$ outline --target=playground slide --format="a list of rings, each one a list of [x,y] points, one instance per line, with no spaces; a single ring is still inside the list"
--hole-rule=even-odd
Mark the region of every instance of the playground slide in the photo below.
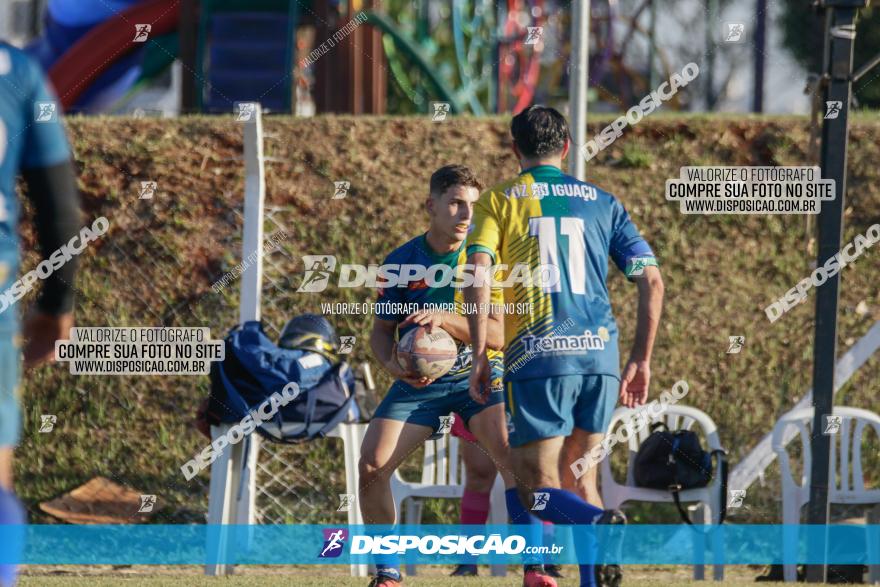
[[[51,66],[49,76],[64,109],[69,109],[97,78],[116,62],[143,46],[142,42],[134,40],[137,32],[136,25],[150,24],[149,36],[159,36],[177,29],[179,17],[179,2],[172,0],[153,0],[132,7],[97,25],[84,35]]]

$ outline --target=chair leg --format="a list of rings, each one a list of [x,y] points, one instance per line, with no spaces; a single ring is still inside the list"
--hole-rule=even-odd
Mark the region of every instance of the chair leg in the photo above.
[[[787,500],[783,494],[783,576],[785,582],[791,582],[796,581],[796,560],[798,552],[798,540],[799,508],[796,501],[791,498]]]
[[[868,517],[867,521],[869,525],[867,536],[867,545],[873,545],[874,549],[873,556],[874,560],[880,561],[880,525],[880,504],[876,504],[868,513]],[[869,564],[868,584],[880,584],[880,564]],[[869,557],[872,555],[869,550]]]
[[[245,552],[249,550],[253,541],[254,529],[256,522],[256,498],[257,466],[262,437],[258,434],[254,433],[241,442],[243,451],[241,479],[239,485],[235,488],[236,494],[236,524],[247,527],[246,532],[242,537],[244,540],[238,544],[238,548]]]
[[[722,499],[726,499],[726,496],[722,496],[718,491],[709,491],[709,501],[704,510],[703,523],[712,525],[711,539],[713,558],[713,581],[723,581],[724,573],[724,541],[721,524]]]
[[[409,525],[413,525],[420,524],[422,515],[423,504],[420,499],[410,497],[403,500],[402,504],[404,524]],[[415,564],[407,563],[405,566],[407,576],[415,576],[417,573]]]
[[[690,532],[693,545],[695,562],[693,571],[694,579],[700,581],[705,580],[705,567],[706,535],[700,530]],[[700,519],[704,524],[707,523],[708,507],[704,504],[698,504],[696,511],[691,514],[693,521],[698,521],[695,513],[700,512]]]
[[[351,526],[363,524],[358,493],[359,478],[358,467],[362,438],[367,426],[360,424],[351,424],[341,423],[339,427],[339,435],[343,443],[343,451],[345,464],[346,484],[346,493],[355,496],[355,500],[348,512],[348,524]],[[350,572],[352,576],[365,577],[368,573],[368,565],[351,563]]]
[[[723,581],[724,575],[724,547],[722,529],[720,523],[720,519],[721,505],[718,501],[717,497],[712,497],[708,507],[709,511],[705,515],[708,523],[712,524],[712,530],[711,535],[713,558],[713,580],[717,582]]]

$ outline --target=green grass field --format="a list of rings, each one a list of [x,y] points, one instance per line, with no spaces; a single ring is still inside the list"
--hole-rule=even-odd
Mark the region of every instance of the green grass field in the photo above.
[[[292,585],[299,587],[366,587],[369,579],[348,576],[346,568],[336,566],[258,567],[237,567],[234,575],[220,578],[204,576],[200,567],[151,567],[141,566],[117,569],[106,567],[73,567],[56,566],[29,568],[20,583],[21,587],[107,587],[119,585],[134,587],[213,587],[220,585],[231,587],[286,587]],[[419,575],[405,578],[404,584],[413,587],[478,587],[515,586],[521,583],[518,569],[511,567],[506,577],[489,577],[488,567],[481,567],[479,578],[451,578],[446,576],[452,568],[445,566],[419,567]],[[659,567],[636,566],[624,568],[624,586],[665,586],[676,587],[696,584],[691,580],[690,569],[682,567]],[[758,567],[729,566],[724,582],[712,585],[743,585],[751,582],[764,570]],[[559,587],[578,587],[577,568],[566,566],[563,571],[565,578],[557,580]]]
[[[298,578],[293,583],[290,578],[249,577],[235,577],[220,579],[196,578],[76,578],[41,577],[20,581],[21,587],[113,587],[120,585],[131,587],[212,587],[220,584],[230,587],[288,587],[292,585],[299,587],[365,587],[369,580],[349,578],[345,579]],[[518,581],[507,578],[472,578],[460,579],[446,578],[429,579],[407,579],[404,584],[414,587],[489,587],[519,585]],[[668,581],[664,579],[646,579],[638,581],[624,581],[623,585],[637,587],[679,587],[696,585],[691,581]],[[727,581],[712,584],[717,586],[740,585],[751,584],[749,580]],[[562,581],[558,583],[559,587],[577,587],[578,581]],[[762,585],[782,585],[783,583],[767,582]]]

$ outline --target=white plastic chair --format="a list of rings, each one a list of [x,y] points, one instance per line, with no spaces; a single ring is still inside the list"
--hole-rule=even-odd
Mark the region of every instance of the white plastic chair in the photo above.
[[[787,527],[800,524],[801,508],[809,501],[812,458],[810,442],[814,409],[810,407],[787,414],[778,421],[773,429],[772,446],[779,460],[781,471],[783,523],[788,531],[782,546],[786,559],[796,558],[797,536]],[[849,407],[834,407],[832,414],[841,417],[839,430],[831,436],[829,489],[828,498],[829,503],[846,504],[880,504],[880,489],[866,489],[862,461],[861,446],[865,428],[872,427],[880,437],[880,416],[867,410]],[[802,445],[803,462],[800,484],[796,483],[793,477],[789,456],[782,439],[786,428],[791,425],[796,426]],[[796,580],[796,564],[785,564],[783,568],[785,582]],[[869,569],[869,583],[880,583],[880,565],[871,565]],[[880,544],[874,544],[875,548],[880,552]]]
[[[208,525],[247,524],[256,524],[256,497],[258,490],[256,482],[260,444],[266,441],[255,432],[246,440],[232,446],[227,446],[211,467],[208,520]],[[366,423],[341,423],[328,433],[328,437],[342,439],[346,484],[345,492],[354,495],[358,493],[358,461],[361,443],[367,428]],[[229,543],[227,533],[219,532],[207,547],[213,558],[221,560],[229,549],[235,546]],[[205,566],[206,575],[227,575],[231,569],[224,563],[210,563]],[[363,525],[365,523],[356,504],[348,510],[348,525]],[[351,576],[367,576],[368,565],[352,563]],[[223,435],[232,427],[229,423],[211,427],[213,439]],[[288,424],[282,429],[286,435],[302,431],[302,424]],[[310,430],[319,430],[324,424],[313,424]],[[274,426],[270,422],[267,427]]]
[[[421,480],[417,482],[406,481],[397,470],[391,478],[391,488],[398,520],[407,525],[421,523],[423,507],[422,498],[450,498],[461,499],[464,489],[465,473],[463,463],[459,457],[459,439],[451,434],[444,434],[440,438],[426,440]],[[507,513],[503,482],[497,474],[490,496],[490,510],[487,524],[507,524]],[[506,565],[491,565],[492,576],[506,576]],[[406,564],[406,574],[416,575],[416,565]]]
[[[607,434],[613,434],[619,426],[626,426],[629,432],[627,444],[629,449],[626,480],[622,485],[616,482],[611,471],[610,456],[603,459],[600,466],[602,498],[606,509],[618,508],[626,502],[674,503],[674,499],[669,491],[639,487],[635,485],[634,474],[635,456],[641,444],[650,434],[650,424],[634,435],[636,410],[620,407],[615,410]],[[695,408],[675,404],[669,405],[662,417],[649,422],[664,421],[670,431],[681,430],[691,430],[695,423],[699,426],[708,444],[707,451],[722,450],[715,424],[707,414]],[[721,476],[716,473],[708,487],[682,490],[679,494],[681,502],[696,502],[702,511],[702,523],[719,524],[722,507],[721,499],[726,499],[721,493]],[[704,552],[705,544],[704,535],[700,532],[691,532],[694,543],[695,552]],[[694,579],[704,580],[704,566],[697,563],[694,567]],[[717,563],[714,567],[714,580],[723,581],[723,565]],[[713,547],[716,553],[721,552],[720,533],[714,533],[715,543]]]
[[[211,467],[207,524],[212,525],[256,525],[257,474],[261,444],[267,441],[254,432],[249,437],[234,445],[226,447]],[[362,443],[368,424],[356,422],[342,422],[327,434],[327,437],[342,439],[347,494],[357,495],[359,484],[358,462]],[[230,543],[228,534],[221,531],[211,537],[211,543],[206,546],[214,559],[223,561],[225,553],[235,546]],[[302,431],[305,426],[301,423],[287,423],[280,430],[275,422],[265,422],[262,427],[275,436],[289,436]],[[225,575],[231,573],[231,566],[224,563],[205,564],[205,573],[212,576]],[[361,377],[367,390],[375,389],[369,364],[363,362],[359,367]],[[365,523],[356,504],[348,510],[348,525],[363,525]],[[223,424],[211,427],[212,441],[227,433],[233,424]],[[351,576],[367,576],[368,564],[351,564]],[[310,426],[310,431],[315,432],[321,429],[325,424],[315,423]]]

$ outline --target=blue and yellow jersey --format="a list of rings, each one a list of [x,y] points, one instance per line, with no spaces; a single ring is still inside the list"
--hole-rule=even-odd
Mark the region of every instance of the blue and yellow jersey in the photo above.
[[[384,261],[384,265],[412,265],[422,267],[445,265],[451,268],[446,278],[442,278],[442,271],[434,271],[431,283],[448,283],[432,287],[427,284],[425,279],[413,280],[404,285],[381,288],[379,292],[377,317],[384,320],[399,322],[404,320],[408,314],[391,312],[395,306],[409,304],[420,309],[427,307],[450,309],[454,307],[457,313],[464,314],[465,308],[462,289],[455,286],[463,283],[462,268],[466,261],[466,252],[464,244],[457,251],[441,255],[436,253],[429,247],[424,233],[394,250]],[[434,383],[450,383],[464,381],[468,378],[472,361],[471,345],[458,341],[458,357],[452,369]],[[491,365],[500,372],[504,358],[500,351],[488,351]],[[491,304],[503,304],[503,294],[500,288],[492,288]],[[397,332],[401,338],[417,325],[408,325]]]
[[[54,166],[69,159],[70,153],[60,116],[60,105],[48,86],[39,65],[19,49],[0,42],[0,292],[5,291],[17,278],[19,259],[18,225],[19,209],[15,191],[16,178],[22,169]],[[2,312],[0,320],[12,319],[14,312]]]
[[[505,314],[505,381],[562,375],[597,374],[619,377],[618,330],[613,316],[606,283],[609,255],[622,272],[633,259],[641,259],[643,264],[656,264],[653,254],[622,205],[609,193],[565,174],[558,167],[546,165],[524,171],[516,178],[483,192],[474,209],[473,228],[466,241],[468,254],[485,252],[492,256],[494,264],[509,266],[500,278],[508,277],[518,264],[536,277],[544,266],[546,279],[525,283],[520,281],[502,289],[506,303],[531,303],[532,314]]]

